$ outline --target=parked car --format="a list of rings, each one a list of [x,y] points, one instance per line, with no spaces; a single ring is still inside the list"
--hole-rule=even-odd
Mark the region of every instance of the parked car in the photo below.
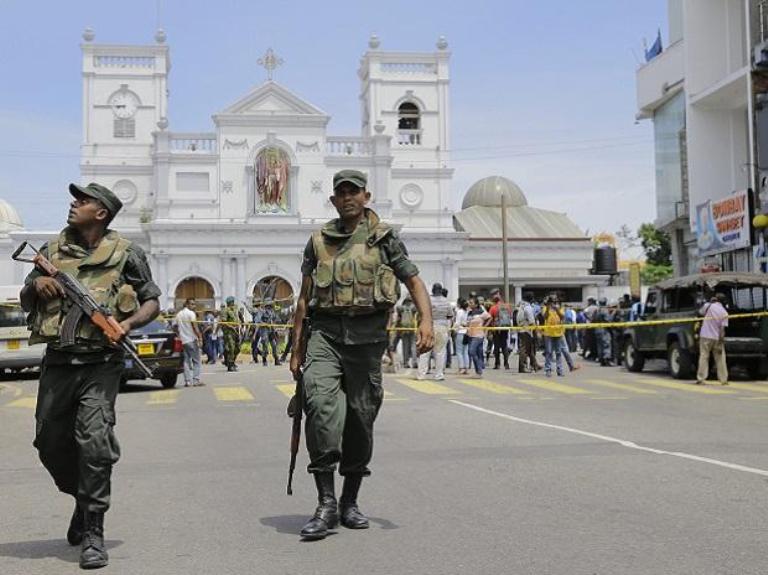
[[[45,344],[28,345],[29,333],[26,322],[26,314],[21,308],[18,301],[2,301],[0,305],[0,373],[5,371],[16,373],[26,370],[35,370],[39,369],[45,350]]]
[[[664,281],[649,289],[641,317],[643,321],[698,317],[698,309],[716,293],[723,293],[726,299],[725,305],[730,315],[760,311],[766,311],[768,288],[768,276],[764,274],[715,272],[690,275]],[[698,359],[698,337],[701,322],[689,322],[679,324],[631,327],[625,330],[623,337],[626,366],[630,371],[637,372],[642,371],[646,359],[663,358],[668,360],[671,375],[678,379],[686,379],[695,375]],[[751,317],[736,319],[731,318],[725,332],[725,347],[728,364],[744,366],[753,379],[768,379],[768,317]]]
[[[165,322],[155,320],[143,327],[131,331],[128,336],[135,344],[140,358],[153,373],[153,379],[158,379],[164,388],[173,388],[176,384],[178,376],[183,370],[183,345],[175,332],[167,327]],[[145,374],[136,367],[132,358],[128,357],[125,360],[125,369],[123,375],[123,382],[130,380],[145,379]]]

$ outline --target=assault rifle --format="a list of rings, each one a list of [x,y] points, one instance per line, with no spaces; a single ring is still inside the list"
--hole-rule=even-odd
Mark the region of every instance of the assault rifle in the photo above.
[[[86,317],[116,346],[120,348],[132,358],[136,366],[149,378],[153,377],[153,372],[140,360],[134,342],[126,337],[126,333],[108,309],[98,304],[85,287],[73,277],[57,268],[35,248],[25,241],[16,250],[11,256],[13,260],[34,264],[37,269],[45,275],[53,278],[57,281],[73,304],[62,323],[60,337],[61,344],[65,346],[74,345],[77,331],[81,321]],[[36,253],[32,259],[22,258],[21,254],[28,246]]]
[[[299,375],[296,379],[296,385],[294,395],[289,402],[287,410],[288,416],[292,418],[292,430],[290,446],[290,459],[287,488],[287,495],[293,495],[292,482],[301,436],[301,426],[303,411],[304,396],[303,375],[303,370],[301,370]],[[303,323],[302,338],[299,344],[299,349],[295,349],[292,353],[305,353],[309,334],[309,322],[305,319]]]

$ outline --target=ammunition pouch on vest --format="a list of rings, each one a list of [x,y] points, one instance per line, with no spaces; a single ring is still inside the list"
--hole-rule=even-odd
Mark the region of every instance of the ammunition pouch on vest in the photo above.
[[[80,253],[75,249],[69,247],[71,242],[65,229],[57,239],[48,244],[48,259],[59,270],[72,276],[86,287],[97,303],[110,311],[119,322],[137,312],[139,305],[137,297],[131,285],[122,283],[122,274],[127,258],[127,250],[131,242],[122,238],[114,231],[110,231],[102,239],[98,247],[90,254]],[[59,338],[62,324],[68,312],[74,304],[67,298],[57,298],[46,302],[39,300],[37,308],[30,318],[31,331],[30,344],[45,342],[56,342]],[[92,324],[89,319],[83,317],[76,334],[76,339],[88,344],[106,345],[108,341],[99,328]]]
[[[372,232],[368,233],[366,226],[362,226],[348,239],[337,240],[326,238],[321,230],[313,233],[312,239],[317,265],[313,273],[313,292],[309,307],[326,313],[361,315],[391,308],[397,303],[400,297],[400,286],[392,268],[383,262],[379,243],[392,231],[389,226],[377,222]]]

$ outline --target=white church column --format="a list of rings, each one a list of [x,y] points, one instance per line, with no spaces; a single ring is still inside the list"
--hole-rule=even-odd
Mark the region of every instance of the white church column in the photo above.
[[[235,296],[239,302],[245,300],[245,273],[246,255],[240,255],[235,258],[236,264],[236,275]]]
[[[222,289],[222,303],[225,303],[227,297],[234,295],[232,288],[232,257],[226,254],[221,256],[220,261],[221,267]]]
[[[447,257],[441,260],[442,270],[442,284],[444,288],[448,289],[448,298],[455,301],[458,297],[459,289],[459,281],[456,264],[456,259]]]
[[[254,215],[256,208],[256,195],[255,191],[256,187],[255,182],[255,173],[254,166],[250,164],[246,166],[246,183],[247,203],[246,201],[247,208],[246,217]]]
[[[393,159],[391,153],[391,136],[383,134],[385,127],[383,123],[377,122],[374,127],[375,133],[372,137],[373,153],[373,166],[369,175],[369,189],[373,195],[373,208],[383,220],[391,218],[392,202],[390,190],[390,172]]]
[[[154,133],[155,139],[155,151],[154,155],[155,167],[155,176],[154,180],[155,190],[155,205],[156,209],[155,216],[158,218],[168,218],[170,203],[168,190],[170,169],[170,133],[163,128],[161,131]]]
[[[173,294],[168,293],[169,288],[168,281],[168,254],[154,254],[156,275],[155,282],[161,290],[162,294],[159,299],[161,309],[164,310],[171,306],[173,301]]]

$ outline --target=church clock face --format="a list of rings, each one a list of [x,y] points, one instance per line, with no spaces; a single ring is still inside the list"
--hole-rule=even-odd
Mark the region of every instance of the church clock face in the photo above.
[[[108,102],[117,118],[125,119],[130,118],[135,114],[139,104],[138,99],[133,93],[126,91],[119,91],[112,95]]]

